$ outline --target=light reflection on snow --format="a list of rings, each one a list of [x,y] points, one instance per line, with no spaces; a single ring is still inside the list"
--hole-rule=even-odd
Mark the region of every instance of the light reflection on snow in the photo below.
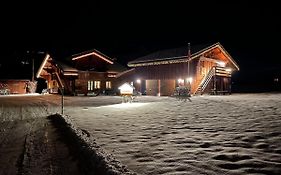
[[[151,103],[120,103],[122,104],[117,104],[104,106],[98,107],[96,108],[105,108],[103,107],[112,108],[122,109],[127,108],[132,108],[144,106],[149,104]]]
[[[178,101],[177,99],[169,97],[153,97],[145,96],[137,98],[138,102],[128,103],[120,103],[113,105],[105,105],[106,101],[100,98],[94,98],[103,105],[98,109],[94,106],[82,112],[73,108],[66,108],[66,111],[79,127],[93,133],[92,138],[105,149],[108,153],[112,154],[125,165],[130,169],[140,174],[227,174],[231,175],[238,174],[248,174],[252,172],[263,174],[280,174],[280,160],[281,144],[280,140],[281,134],[280,129],[281,117],[280,119],[281,94],[233,94],[235,95],[215,96],[195,96],[191,97],[193,103]],[[96,104],[92,99],[90,104]]]
[[[28,93],[26,94],[14,94],[0,95],[0,97],[16,96],[39,96],[43,94],[35,93]]]

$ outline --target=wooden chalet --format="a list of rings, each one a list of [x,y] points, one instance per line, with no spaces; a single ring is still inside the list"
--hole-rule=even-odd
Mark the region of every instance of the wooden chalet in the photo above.
[[[131,79],[142,93],[146,93],[148,95],[172,95],[176,87],[182,85],[184,86],[191,82],[191,94],[231,94],[231,76],[234,71],[238,71],[239,67],[238,65],[231,56],[219,42],[211,45],[206,45],[186,46],[179,48],[159,51],[139,58],[128,63],[128,66],[132,68],[132,69],[121,75],[120,79],[123,75],[123,79]],[[138,80],[138,83],[135,81]]]
[[[63,61],[54,60],[48,53],[45,58],[42,64],[36,75],[37,78],[41,77],[47,80],[50,93],[57,93],[63,88],[65,94],[78,95],[96,95],[101,93],[104,94],[113,94],[117,92],[118,87],[116,83],[116,75],[123,71],[127,69],[114,61],[115,60],[98,51],[99,50],[92,50],[73,55]]]
[[[46,54],[46,55],[41,65],[36,74],[37,79],[42,78],[40,79],[45,79],[47,83],[47,87],[46,87],[49,91],[49,93],[57,93],[61,92],[62,87],[64,89],[64,93],[68,94],[72,94],[74,92],[75,88],[75,80],[78,76],[78,70],[62,62],[54,60],[50,55],[51,54]]]

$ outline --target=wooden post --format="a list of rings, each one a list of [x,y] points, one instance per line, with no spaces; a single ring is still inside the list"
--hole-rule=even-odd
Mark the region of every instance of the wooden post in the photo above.
[[[187,73],[187,78],[190,78],[190,72],[189,74],[190,70],[190,65],[189,67],[190,61],[191,52],[190,49],[190,43],[188,43],[188,57],[187,64],[188,62],[188,66],[187,70],[188,68]]]
[[[230,78],[229,76],[229,93],[231,96],[232,90],[231,77]]]
[[[216,67],[213,69],[215,69],[214,72],[215,70],[214,75],[214,95],[218,94],[217,93],[216,86],[217,82],[216,77]]]
[[[62,87],[61,90],[61,113],[63,116],[64,112],[64,87]]]
[[[160,86],[161,81],[160,83],[160,79],[158,79],[158,94],[156,95],[161,96],[161,92],[160,94],[161,91]]]
[[[32,58],[32,82],[34,82],[34,58]]]

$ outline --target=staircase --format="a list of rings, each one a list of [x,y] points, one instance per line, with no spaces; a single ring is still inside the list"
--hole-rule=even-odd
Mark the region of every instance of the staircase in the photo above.
[[[215,74],[215,67],[212,67],[209,71],[207,75],[202,79],[195,92],[195,94],[202,94],[207,86],[210,82],[212,78]]]
[[[55,71],[56,78],[59,85],[59,88],[64,88],[64,86],[60,77],[58,73],[56,72]]]
[[[210,83],[214,76],[229,77],[231,77],[231,71],[230,71],[227,69],[228,68],[215,66],[211,68],[206,76],[202,79],[197,88],[194,94],[203,94],[206,89],[206,88]]]

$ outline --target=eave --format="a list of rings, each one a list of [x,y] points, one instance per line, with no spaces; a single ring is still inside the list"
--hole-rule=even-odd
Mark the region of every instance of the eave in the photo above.
[[[134,62],[130,63],[129,61],[128,66],[130,67],[134,67],[149,66],[158,65],[173,64],[182,63],[190,61],[203,55],[213,49],[217,47],[219,47],[219,48],[223,53],[237,69],[238,70],[239,70],[239,66],[238,65],[233,59],[230,55],[222,46],[219,42],[218,42],[197,52],[193,53],[190,57],[189,59],[187,55],[185,56],[175,57],[165,58],[150,60]]]
[[[39,70],[37,71],[36,78],[39,78],[41,73],[42,73],[43,69],[45,66],[47,62],[50,57],[49,53],[48,55],[47,53],[43,61],[40,66]]]
[[[113,60],[112,62],[109,58],[107,58],[101,54],[96,51],[92,51],[92,52],[77,56],[72,57],[72,60],[76,60],[89,56],[93,55],[98,57],[107,62],[111,64],[113,64]]]

